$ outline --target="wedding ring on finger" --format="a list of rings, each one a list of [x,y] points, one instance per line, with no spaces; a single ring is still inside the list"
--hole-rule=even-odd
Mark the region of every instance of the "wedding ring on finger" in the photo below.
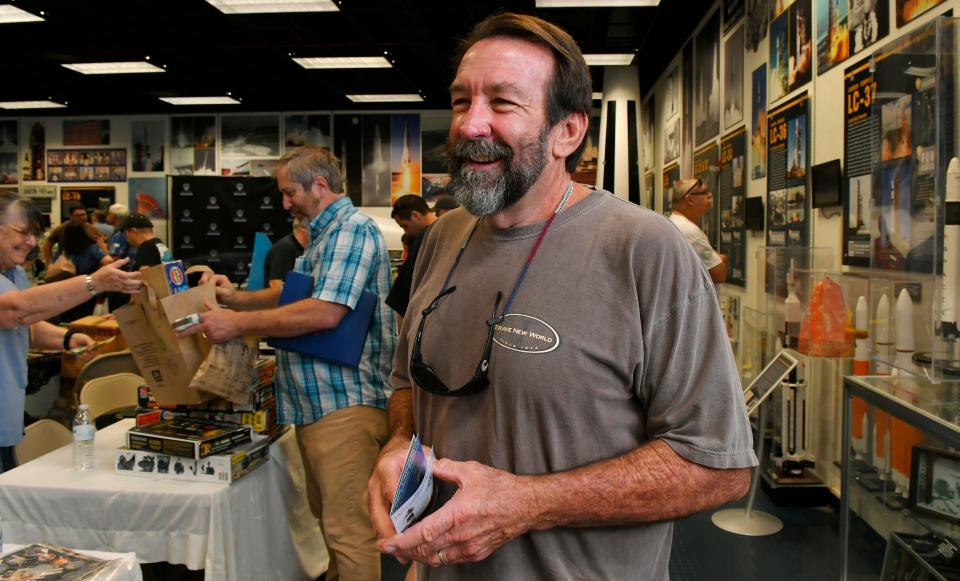
[[[442,550],[437,551],[437,557],[441,565],[445,565],[444,566],[448,564],[446,560]]]

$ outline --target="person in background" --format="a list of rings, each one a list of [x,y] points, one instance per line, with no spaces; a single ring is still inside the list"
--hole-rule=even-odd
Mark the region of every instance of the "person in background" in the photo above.
[[[143,268],[156,265],[174,260],[171,251],[161,239],[155,236],[153,224],[149,218],[142,214],[132,214],[121,224],[121,229],[129,245],[135,252],[135,257],[131,270],[138,271]]]
[[[698,225],[702,217],[712,208],[713,194],[701,180],[693,178],[678,180],[673,190],[672,211],[670,219],[677,227],[686,239],[704,265],[715,284],[725,283],[728,271],[728,261],[726,256],[718,254],[711,246],[707,237]]]
[[[50,265],[55,257],[54,252],[54,248],[60,241],[62,229],[71,222],[78,223],[85,225],[87,229],[88,237],[92,240],[96,241],[101,235],[99,231],[94,226],[87,223],[87,211],[82,205],[76,202],[70,202],[65,205],[64,210],[67,217],[62,223],[49,232],[41,247],[44,263]]]
[[[60,251],[65,256],[75,265],[76,275],[86,275],[91,274],[101,267],[113,262],[112,258],[106,253],[102,239],[95,241],[90,238],[85,224],[69,221],[61,230],[59,243]],[[71,322],[77,319],[91,315],[96,307],[96,298],[89,298],[88,300],[64,312],[60,318],[60,322]]]
[[[104,291],[137,293],[140,286],[140,273],[126,273],[121,268],[126,261],[111,263],[86,276],[78,276],[59,282],[30,287],[22,266],[35,248],[42,233],[41,215],[31,203],[11,192],[0,192],[0,473],[16,466],[13,450],[23,437],[25,389],[27,384],[27,355],[29,349],[69,349],[93,345],[95,341],[87,335],[71,332],[45,321]]]
[[[276,386],[278,421],[283,424],[293,424],[308,478],[307,490],[313,512],[319,518],[331,561],[327,579],[366,581],[380,579],[380,556],[364,498],[365,482],[387,437],[388,376],[396,342],[394,315],[382,304],[390,288],[390,266],[387,245],[378,226],[370,217],[358,212],[344,191],[339,161],[327,149],[301,146],[279,159],[275,176],[286,209],[308,217],[310,239],[302,256],[296,261],[295,272],[314,278],[311,297],[278,307],[280,288],[272,287],[252,292],[238,292],[224,275],[215,275],[218,302],[236,310],[222,309],[212,303],[189,333],[204,332],[209,340],[219,343],[240,335],[293,337],[337,327],[349,310],[355,309],[364,291],[378,296],[358,368],[351,367],[278,348]]]
[[[92,224],[101,234],[105,239],[109,239],[111,237],[115,230],[114,226],[107,222],[108,211],[100,209],[95,209],[90,215],[92,220]]]
[[[452,110],[448,147],[451,188],[463,208],[438,219],[421,245],[391,377],[391,434],[368,485],[370,512],[384,553],[404,561],[417,560],[419,581],[513,579],[667,579],[674,520],[738,499],[746,493],[756,458],[736,365],[711,280],[676,228],[664,217],[613,195],[571,181],[583,151],[592,107],[592,84],[588,67],[573,37],[554,25],[533,16],[499,13],[479,23],[460,46],[456,76],[450,87]],[[398,535],[389,513],[413,433],[433,449],[435,490],[428,515]]]
[[[130,213],[129,209],[124,204],[114,204],[109,207],[107,217],[107,221],[113,226],[115,230],[108,240],[108,252],[115,258],[133,258],[135,253],[128,243],[121,227],[124,221],[129,217]]]
[[[437,219],[423,198],[417,195],[404,195],[397,199],[390,215],[403,230],[406,236],[414,238],[409,245],[406,258],[400,268],[393,286],[386,300],[387,305],[391,307],[401,318],[405,316],[409,299],[412,278],[418,252],[423,239],[427,231]]]
[[[309,240],[309,219],[301,215],[295,215],[293,221],[293,231],[277,241],[269,250],[264,260],[264,277],[269,287],[282,287],[285,277],[294,267],[297,258],[301,256]]]
[[[460,205],[453,196],[446,194],[442,194],[436,198],[433,208],[433,211],[437,218],[453,210],[460,207]]]

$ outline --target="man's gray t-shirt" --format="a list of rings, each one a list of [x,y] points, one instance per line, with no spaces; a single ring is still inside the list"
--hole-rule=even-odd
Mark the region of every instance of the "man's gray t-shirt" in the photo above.
[[[603,192],[594,192],[556,217],[506,318],[497,329],[489,370],[490,386],[479,394],[456,398],[437,396],[413,389],[415,429],[440,458],[474,460],[518,475],[558,473],[618,456],[661,438],[686,460],[714,468],[746,468],[756,463],[738,376],[711,279],[685,239],[666,218]],[[529,533],[509,542],[480,563],[422,569],[428,579],[519,579],[581,580],[667,579],[673,525],[662,522],[628,527],[568,528]],[[468,382],[482,357],[490,314],[498,291],[504,292],[503,307],[544,223],[497,231],[483,221],[476,230],[449,284],[457,287],[425,321],[421,356],[453,390]],[[407,388],[409,360],[421,312],[436,298],[459,249],[478,219],[457,209],[436,223],[420,251],[408,312],[399,341],[391,384]],[[448,500],[456,487],[442,482],[437,502]]]

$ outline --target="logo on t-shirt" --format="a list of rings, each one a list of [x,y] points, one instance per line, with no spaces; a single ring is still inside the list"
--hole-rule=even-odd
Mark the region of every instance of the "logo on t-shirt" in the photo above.
[[[559,346],[560,340],[559,334],[551,325],[540,319],[532,316],[520,314],[508,314],[502,323],[495,325],[494,342],[503,347],[517,352],[538,354],[553,351]]]

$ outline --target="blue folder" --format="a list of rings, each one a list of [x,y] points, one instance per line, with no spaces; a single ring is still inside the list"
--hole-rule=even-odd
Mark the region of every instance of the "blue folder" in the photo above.
[[[276,338],[268,338],[267,344],[272,347],[318,358],[327,362],[352,367],[358,367],[371,322],[374,309],[378,303],[377,295],[364,291],[354,309],[348,311],[335,328],[294,337]],[[286,277],[279,301],[280,306],[296,302],[311,297],[314,289],[314,281],[312,277],[298,272],[290,272]]]

